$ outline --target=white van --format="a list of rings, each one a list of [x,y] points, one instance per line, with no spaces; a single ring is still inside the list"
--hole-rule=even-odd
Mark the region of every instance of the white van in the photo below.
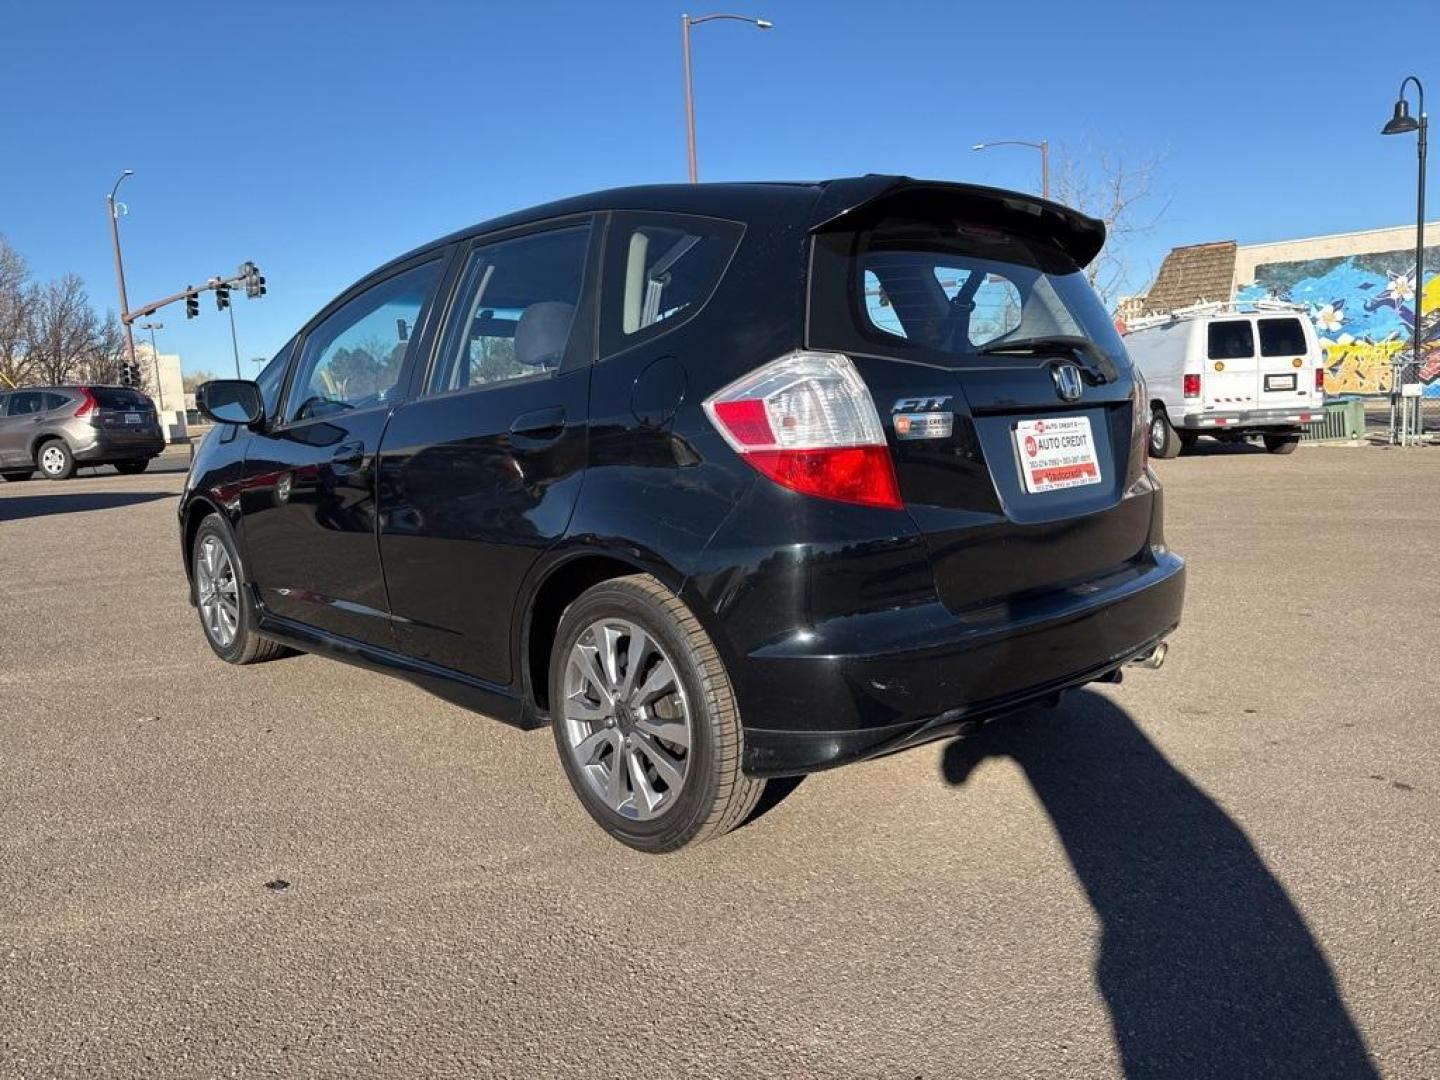
[[[1199,305],[1167,315],[1142,318],[1131,323],[1125,338],[1126,350],[1146,381],[1151,402],[1150,450],[1153,457],[1172,458],[1205,434],[1227,442],[1261,437],[1268,452],[1292,453],[1300,439],[1302,425],[1320,419],[1324,398],[1324,354],[1305,308],[1271,301],[1252,303]]]

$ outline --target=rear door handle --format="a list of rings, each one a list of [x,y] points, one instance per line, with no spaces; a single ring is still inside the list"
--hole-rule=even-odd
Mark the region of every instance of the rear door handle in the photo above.
[[[356,470],[363,464],[365,452],[365,443],[358,441],[339,445],[332,454],[331,465],[338,471],[347,472]]]
[[[513,421],[509,429],[511,434],[519,435],[531,440],[554,440],[563,432],[566,415],[564,406],[553,406],[521,414]]]

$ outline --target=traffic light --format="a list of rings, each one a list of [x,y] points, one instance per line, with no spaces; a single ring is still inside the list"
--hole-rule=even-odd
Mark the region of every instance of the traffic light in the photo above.
[[[199,303],[198,296],[191,292],[187,294],[185,301],[186,305],[186,318],[189,319],[196,317],[199,313]],[[191,286],[187,286],[187,290],[194,288]]]
[[[252,262],[247,261],[240,266],[240,274],[243,280],[243,285],[247,298],[260,298],[266,294],[265,278],[261,275],[257,266]]]
[[[215,297],[217,310],[223,310],[230,306],[229,292],[230,292],[229,286],[223,285],[217,285],[215,288]]]
[[[139,371],[138,364],[132,364],[128,362],[124,362],[121,366],[120,375],[120,384],[125,387],[136,387],[140,385]]]

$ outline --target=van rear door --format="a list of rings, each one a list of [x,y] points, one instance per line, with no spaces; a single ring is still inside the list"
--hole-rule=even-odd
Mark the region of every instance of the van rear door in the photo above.
[[[1316,394],[1315,373],[1318,357],[1314,355],[1304,325],[1298,315],[1262,316],[1257,318],[1259,352],[1256,395],[1257,407],[1264,409],[1300,409],[1319,408],[1323,394]]]
[[[905,508],[926,539],[940,599],[954,612],[970,611],[1082,584],[1146,554],[1154,490],[1144,473],[1143,404],[1124,346],[1080,268],[1099,245],[1086,230],[1095,222],[1042,200],[965,186],[912,184],[817,227],[812,251],[807,346],[847,354],[864,379],[881,417]]]
[[[1222,414],[1249,411],[1257,407],[1261,377],[1256,348],[1254,319],[1247,317],[1216,318],[1207,324],[1205,337],[1206,359],[1201,375],[1203,407],[1207,413]]]

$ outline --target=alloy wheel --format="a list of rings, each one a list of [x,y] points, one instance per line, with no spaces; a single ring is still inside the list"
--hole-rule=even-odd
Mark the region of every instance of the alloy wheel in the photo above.
[[[65,456],[62,450],[52,443],[44,448],[41,453],[40,460],[41,468],[49,475],[58,475],[64,471],[65,465]]]
[[[631,820],[651,820],[668,810],[684,787],[690,762],[693,730],[690,706],[671,659],[651,635],[632,621],[608,618],[594,622],[579,635],[567,659],[559,721],[574,765],[593,794],[612,811]]]
[[[206,633],[217,646],[227,649],[235,639],[239,620],[239,603],[238,586],[232,561],[223,543],[215,535],[207,535],[202,539],[195,561],[195,577],[197,601]]]

